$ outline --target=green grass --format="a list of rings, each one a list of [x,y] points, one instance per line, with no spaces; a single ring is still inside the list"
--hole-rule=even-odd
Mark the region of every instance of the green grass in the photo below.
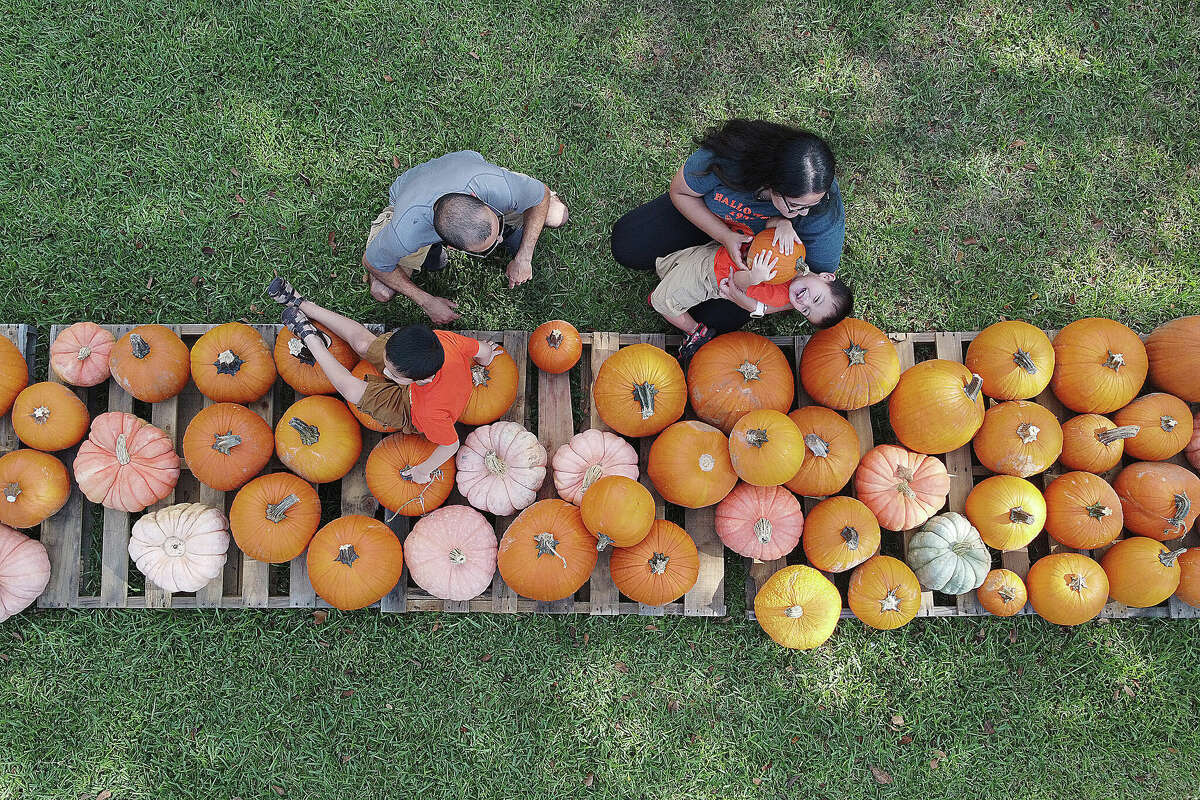
[[[374,305],[358,281],[364,236],[397,169],[464,146],[547,181],[572,205],[572,226],[545,235],[529,286],[505,291],[496,264],[454,270],[427,285],[460,301],[464,328],[523,328],[560,315],[587,329],[662,330],[643,301],[652,281],[613,265],[607,231],[622,211],[659,193],[705,126],[734,114],[790,121],[822,132],[836,148],[849,220],[843,274],[857,289],[859,314],[889,330],[976,329],[1005,315],[1050,327],[1098,313],[1143,329],[1200,307],[1200,30],[1194,2],[805,3],[449,3],[83,2],[0,0],[0,234],[4,255],[0,321],[274,321],[261,287],[280,270],[321,302],[373,322],[415,321],[411,305]],[[1197,622],[1128,621],[1064,631],[1035,620],[924,620],[889,635],[844,622],[829,644],[812,654],[783,653],[746,620],[733,574],[730,621],[563,618],[334,615],[318,626],[307,613],[29,613],[0,630],[0,797],[279,797],[430,797],[530,798],[1185,797],[1200,794]],[[802,331],[797,319],[782,317],[759,330]]]

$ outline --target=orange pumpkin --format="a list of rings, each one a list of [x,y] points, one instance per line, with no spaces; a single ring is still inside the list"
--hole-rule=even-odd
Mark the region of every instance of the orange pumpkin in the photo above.
[[[614,475],[601,478],[594,483],[584,495],[580,507],[584,523],[589,532],[597,538],[596,550],[601,551],[610,545],[620,548],[630,547],[638,543],[648,534],[655,517],[655,502],[649,491],[637,481],[623,476]]]
[[[1200,471],[1200,411],[1198,411],[1193,419],[1193,435],[1189,443],[1185,449],[1185,456],[1194,469]]]
[[[864,455],[855,473],[855,494],[873,513],[883,528],[896,531],[913,529],[923,524],[944,506],[950,490],[950,479],[944,465],[938,459],[891,445],[879,445]]]
[[[921,592],[918,579],[911,569],[899,559],[882,555],[875,555],[856,568],[851,576],[847,594],[849,607],[856,617],[868,626],[883,630],[891,630],[907,624],[916,616],[921,604]]]
[[[796,277],[798,270],[798,264],[802,265],[806,252],[804,244],[796,240],[792,253],[787,254],[773,244],[776,229],[766,228],[754,236],[745,255],[745,263],[749,264],[762,252],[768,252],[771,258],[776,259],[775,276],[764,282],[769,285],[776,285],[788,283]]]
[[[8,412],[17,396],[28,384],[28,368],[24,357],[19,349],[6,337],[0,335],[0,415]]]
[[[738,479],[730,460],[728,440],[718,429],[702,422],[688,420],[673,424],[660,434],[652,444],[648,459],[647,474],[658,492],[667,502],[689,508],[700,508],[716,504],[732,490]]]
[[[983,583],[977,590],[977,599],[983,608],[995,616],[1008,617],[1018,614],[1024,607],[1027,601],[1027,592],[1025,584],[1017,574],[1007,569],[993,569],[986,576]]]
[[[190,355],[187,347],[173,331],[161,325],[151,324],[135,327],[118,340],[111,353],[109,364],[112,376],[122,388],[136,399],[150,403],[161,402],[177,395],[187,385],[190,375]]]
[[[835,496],[822,501],[808,512],[802,542],[806,557],[811,565],[825,572],[839,573],[857,566],[877,553],[880,545],[881,529],[875,517],[861,501],[851,497]]]
[[[269,563],[285,563],[302,554],[319,527],[321,518],[321,502],[315,488],[301,478],[288,472],[278,472],[253,479],[238,491],[231,505],[229,514],[230,530],[238,546],[245,554],[258,561]]]
[[[744,414],[733,427],[729,440],[729,456],[735,471],[742,480],[757,486],[780,486],[794,476],[803,463],[805,446],[804,440],[795,423],[784,413],[767,408]]]
[[[390,433],[398,431],[399,429],[382,423],[366,412],[361,410],[356,404],[347,403],[350,411],[363,426],[370,430],[383,433]],[[367,361],[360,361],[351,372],[353,376],[365,381],[368,375],[383,378],[382,373]]]
[[[836,494],[847,484],[859,462],[860,454],[860,442],[853,426],[838,413],[820,406],[808,406],[791,411],[788,415],[798,428],[804,440],[806,451],[804,460],[796,473],[786,484],[787,488],[796,494],[813,497],[822,497]]]
[[[1113,320],[1098,318],[1087,318],[1072,322],[1059,331],[1054,341],[1055,367],[1051,383],[1052,391],[1064,405],[1077,412],[1106,414],[1127,405],[1144,385],[1148,367],[1146,349],[1139,336],[1129,328]]]
[[[1191,528],[1200,514],[1200,477],[1184,467],[1169,463],[1155,462],[1136,462],[1124,468],[1112,484],[1120,500],[1126,527],[1136,534],[1161,541],[1173,540],[1184,536]]]
[[[270,425],[260,416],[244,406],[232,403],[217,403],[200,411],[187,426],[183,439],[183,454],[189,468],[198,481],[219,491],[230,491],[241,486],[261,472],[267,464],[274,450],[274,437]]]
[[[987,545],[1000,551],[1021,549],[1028,545],[1044,527],[1047,513],[1046,503],[1040,491],[1029,481],[1009,475],[997,475],[977,483],[969,494],[965,505],[966,515]]]
[[[836,627],[841,611],[841,600],[838,590],[831,581],[813,568],[803,565],[787,566],[773,574],[758,591],[754,600],[755,618],[766,633],[779,645],[786,648],[806,650],[818,647],[829,639]]]
[[[1200,402],[1200,315],[1192,315],[1173,320],[1158,327],[1147,336],[1145,343],[1148,358],[1150,379],[1159,388],[1188,402]]]
[[[886,398],[896,386],[900,376],[899,358],[895,346],[881,330],[861,319],[847,318],[830,328],[817,331],[805,345],[800,364],[800,378],[805,391],[820,405],[839,410],[853,410],[877,403]]]
[[[584,525],[580,509],[559,499],[546,499],[535,503],[524,511],[509,525],[500,542],[496,564],[505,583],[520,595],[544,602],[552,602],[572,596],[588,580],[598,560],[595,540]]]
[[[277,374],[273,357],[259,333],[248,325],[236,321],[214,327],[201,336],[191,350],[191,373],[198,389],[206,396],[215,401],[246,404],[256,401],[272,388]]]
[[[961,364],[943,359],[935,359],[919,363],[905,370],[889,399],[889,418],[896,436],[904,446],[916,451],[931,454],[945,453],[966,445],[982,426],[985,409],[981,393],[982,379]]]
[[[456,466],[454,456],[449,458],[433,472],[433,479],[427,484],[417,484],[403,474],[413,466],[424,462],[437,447],[422,435],[397,433],[384,438],[372,449],[365,466],[366,481],[370,491],[385,508],[406,516],[419,516],[442,505],[455,486]]]
[[[717,337],[705,344],[695,354],[688,366],[687,381],[690,402],[698,418],[728,433],[736,422],[747,412],[760,409],[772,409],[786,413],[791,406],[794,395],[794,377],[782,350],[765,337],[744,331],[734,331]]]
[[[1009,320],[996,323],[983,330],[969,344],[964,363],[971,372],[981,375],[984,391],[987,396],[1000,400],[1023,400],[1033,398],[1042,392],[1049,384],[1054,369],[1054,349],[1049,339],[1043,331],[1023,321]]]
[[[677,361],[660,348],[643,343],[624,347],[606,360],[596,376],[592,391],[596,410],[607,425],[623,435],[636,437],[654,435],[681,418],[687,399],[687,389],[684,375]]]
[[[1158,461],[1168,459],[1184,450],[1192,437],[1192,414],[1186,403],[1173,395],[1162,393],[1153,393],[1137,398],[1114,415],[1115,422],[1121,427],[1136,426],[1139,432],[1125,442],[1125,452],[1132,458],[1145,461]],[[1200,340],[1196,340],[1195,347],[1200,350]]]
[[[497,421],[508,412],[516,398],[518,387],[518,369],[513,357],[503,350],[498,350],[490,364],[485,366],[473,362],[471,367],[473,387],[467,405],[459,418],[460,422],[469,425],[484,425]]]
[[[1095,618],[1103,608],[1109,595],[1109,581],[1100,564],[1084,555],[1073,553],[1059,553],[1043,557],[1032,565],[1026,579],[1028,598],[1035,612],[1052,623],[1069,626],[1077,625]]]
[[[309,578],[316,593],[333,607],[345,610],[359,609],[378,601],[394,588],[402,575],[403,565],[402,547],[395,535],[383,522],[361,515],[347,515],[331,522],[317,532],[308,547],[307,561]]]
[[[24,444],[35,449],[50,452],[66,449],[79,443],[88,431],[90,416],[84,403],[68,388],[58,383],[43,382],[32,385],[21,391],[12,406],[12,422],[15,433]]]
[[[1112,542],[1121,532],[1124,517],[1120,501],[1115,491],[1104,479],[1087,472],[1077,471],[1062,475],[1047,486],[1044,495],[1046,510],[1045,528],[1050,537],[1068,547],[1086,550],[1102,547]]]
[[[1180,556],[1178,561],[1181,571],[1179,586],[1175,594],[1182,602],[1194,607],[1200,607],[1200,547],[1193,547],[1188,549]]]
[[[307,396],[336,393],[336,389],[326,376],[323,369],[316,361],[309,349],[286,328],[282,328],[277,335],[273,353],[280,377],[299,394]],[[329,351],[338,362],[348,369],[354,366],[358,358],[353,348],[324,325],[314,322],[315,326],[330,338]]]
[[[32,528],[59,511],[66,503],[70,494],[70,479],[66,468],[58,458],[37,450],[19,449],[0,456],[0,523],[16,528]]]
[[[621,593],[635,601],[650,606],[661,606],[677,600],[693,588],[698,578],[699,560],[697,547],[686,531],[674,523],[662,519],[654,521],[647,535],[638,543],[629,547],[619,547],[613,550],[610,560],[610,573],[614,583]]]
[[[1059,422],[1052,412],[1037,403],[1025,401],[1011,401],[998,404],[987,410],[983,424],[973,439],[974,450],[981,464],[992,472],[1025,478],[1045,471],[1058,459],[1063,447],[1063,433]]]
[[[318,484],[340,479],[347,474],[357,461],[362,449],[361,429],[343,401],[332,397],[318,395],[300,399],[285,411],[275,429],[276,452],[284,465],[305,479]]]
[[[1063,446],[1060,462],[1065,468],[1100,474],[1112,469],[1119,464],[1125,449],[1125,440],[1137,435],[1139,428],[1131,426],[1117,427],[1112,421],[1098,414],[1080,414],[1062,424]]]
[[[116,341],[115,336],[108,330],[92,322],[77,322],[62,330],[50,347],[50,365],[53,371],[63,381],[74,386],[89,387],[101,384],[110,377],[109,358]]]
[[[582,352],[582,343],[578,330],[568,322],[561,320],[552,320],[538,326],[531,335],[528,344],[528,352],[535,365],[544,372],[551,374],[559,374],[570,370],[580,359]]]
[[[1131,607],[1145,608],[1155,606],[1163,602],[1178,590],[1182,571],[1177,559],[1186,552],[1184,548],[1173,550],[1153,539],[1139,536],[1121,540],[1107,550],[1101,560],[1101,565],[1107,576],[1110,584],[1109,593],[1112,599]]]

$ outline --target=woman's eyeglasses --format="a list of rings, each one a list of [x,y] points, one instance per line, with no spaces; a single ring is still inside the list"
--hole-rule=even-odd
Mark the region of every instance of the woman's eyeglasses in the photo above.
[[[810,210],[823,204],[828,198],[828,193],[826,193],[815,203],[806,205],[794,204],[790,198],[780,195],[786,208],[789,213],[798,213],[803,211]]]

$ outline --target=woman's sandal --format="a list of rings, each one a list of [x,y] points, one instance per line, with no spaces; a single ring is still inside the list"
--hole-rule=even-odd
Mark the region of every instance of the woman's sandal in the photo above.
[[[270,283],[267,290],[270,297],[276,302],[282,305],[289,306],[299,306],[304,300],[303,296],[299,294],[289,282],[283,278],[277,276]]]
[[[298,307],[289,305],[282,311],[282,322],[300,342],[304,343],[306,337],[310,335],[316,335],[320,337],[327,348],[331,345],[331,338],[317,327]]]

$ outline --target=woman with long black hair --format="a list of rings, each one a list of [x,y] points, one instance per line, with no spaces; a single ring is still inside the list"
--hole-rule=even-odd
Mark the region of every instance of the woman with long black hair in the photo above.
[[[834,172],[836,161],[829,144],[813,133],[773,122],[735,119],[707,131],[671,182],[669,192],[625,214],[614,225],[611,244],[614,260],[630,269],[654,270],[656,260],[676,251],[714,241],[722,243],[739,267],[744,267],[740,246],[768,226],[775,229],[774,242],[789,255],[798,241],[804,243],[806,263],[813,272],[834,272],[840,263],[845,235],[845,212]],[[693,317],[715,335],[741,328],[752,315],[731,286],[723,299],[708,300],[690,310]]]

